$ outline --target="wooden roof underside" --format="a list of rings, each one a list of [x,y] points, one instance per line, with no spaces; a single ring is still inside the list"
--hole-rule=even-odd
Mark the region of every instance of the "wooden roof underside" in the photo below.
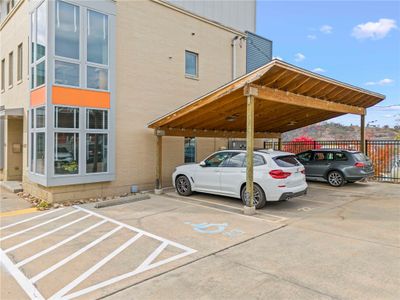
[[[147,127],[165,131],[166,135],[182,136],[239,137],[245,136],[246,126],[246,103],[247,95],[253,95],[255,99],[255,137],[274,137],[282,133],[326,120],[349,113],[365,115],[365,109],[378,103],[384,99],[383,95],[364,90],[299,68],[279,60],[274,60],[266,65],[229,83],[205,95],[150,123]]]

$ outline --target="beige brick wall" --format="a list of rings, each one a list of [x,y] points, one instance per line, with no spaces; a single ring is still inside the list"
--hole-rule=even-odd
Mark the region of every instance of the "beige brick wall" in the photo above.
[[[25,113],[22,124],[17,125],[19,130],[15,130],[15,120],[5,120],[5,128],[11,129],[9,135],[13,134],[19,136],[8,136],[9,141],[7,144],[7,132],[5,132],[5,146],[4,152],[5,158],[9,157],[7,165],[7,159],[5,159],[5,164],[4,175],[10,176],[3,179],[13,180],[21,178],[22,172],[27,172],[27,127],[26,118],[29,105],[29,86],[28,67],[29,63],[28,58],[28,36],[29,28],[28,5],[28,1],[24,0],[20,0],[16,5],[14,13],[8,19],[3,21],[0,25],[0,61],[6,59],[5,78],[5,91],[0,93],[0,105],[4,105],[6,109],[19,108],[23,108]],[[17,82],[17,70],[18,46],[22,43],[23,47],[23,61],[22,81]],[[13,52],[13,84],[11,88],[8,84],[9,56],[9,52]],[[11,152],[12,143],[22,143],[22,153],[19,154]]]
[[[146,124],[156,118],[230,81],[232,72],[232,56],[231,41],[237,33],[211,24],[151,1],[117,1],[116,31],[117,35],[116,57],[117,61],[116,72],[116,180],[112,182],[46,188],[29,182],[24,175],[24,187],[26,191],[52,202],[64,201],[79,198],[103,197],[128,192],[131,185],[137,185],[141,190],[154,188],[155,172],[155,137],[152,130],[146,128]],[[163,186],[171,186],[171,174],[176,166],[184,162],[184,141],[182,137],[163,137]],[[227,139],[202,139],[197,142],[197,159],[200,160],[222,146],[227,146]],[[199,54],[199,79],[189,79],[185,77],[185,49]],[[246,43],[237,48],[237,76],[245,73]]]

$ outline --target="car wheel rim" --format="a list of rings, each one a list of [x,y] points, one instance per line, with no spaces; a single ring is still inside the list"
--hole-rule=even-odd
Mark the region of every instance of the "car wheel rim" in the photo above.
[[[260,200],[261,196],[260,191],[258,191],[255,187],[253,190],[253,205],[256,206],[257,206],[259,202],[260,204]],[[243,196],[241,197],[245,198],[246,194],[246,189],[245,187],[243,191]],[[248,205],[250,203],[247,203],[247,204]],[[245,201],[247,202],[249,201]]]
[[[329,175],[329,181],[332,185],[337,186],[341,184],[343,179],[342,180],[342,176],[338,173],[336,172],[334,172]]]
[[[188,185],[187,180],[186,180],[183,178],[179,178],[177,184],[177,188],[180,193],[184,193],[188,191],[189,186]]]

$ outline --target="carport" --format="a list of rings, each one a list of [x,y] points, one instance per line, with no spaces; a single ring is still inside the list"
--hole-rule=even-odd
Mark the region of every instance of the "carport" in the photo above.
[[[246,198],[245,214],[254,212],[253,197],[253,154],[255,138],[278,138],[280,146],[282,133],[347,114],[353,114],[360,115],[360,130],[361,150],[365,152],[365,117],[367,108],[372,106],[383,100],[386,96],[366,90],[314,73],[279,60],[275,60],[205,95],[200,97],[149,123],[148,127],[153,129],[157,138],[156,163],[156,189],[160,190],[162,186],[161,180],[162,168],[162,136],[200,137],[245,138],[247,147]]]

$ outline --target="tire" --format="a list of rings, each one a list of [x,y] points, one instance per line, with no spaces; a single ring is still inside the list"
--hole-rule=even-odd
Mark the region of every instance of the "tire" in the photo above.
[[[253,189],[254,191],[254,204],[256,208],[256,209],[260,209],[264,207],[266,204],[266,199],[265,194],[261,187],[259,185],[255,184],[254,185]],[[246,186],[244,186],[241,191],[241,197],[242,201],[246,206],[246,197],[245,199]]]
[[[192,194],[192,192],[191,185],[189,180],[186,176],[182,175],[180,175],[176,178],[175,183],[176,191],[177,191],[179,195],[186,196],[188,196]]]
[[[339,171],[333,170],[335,171],[330,171],[327,176],[327,180],[330,185],[334,187],[340,187],[344,185],[345,181],[345,179],[342,173]]]

